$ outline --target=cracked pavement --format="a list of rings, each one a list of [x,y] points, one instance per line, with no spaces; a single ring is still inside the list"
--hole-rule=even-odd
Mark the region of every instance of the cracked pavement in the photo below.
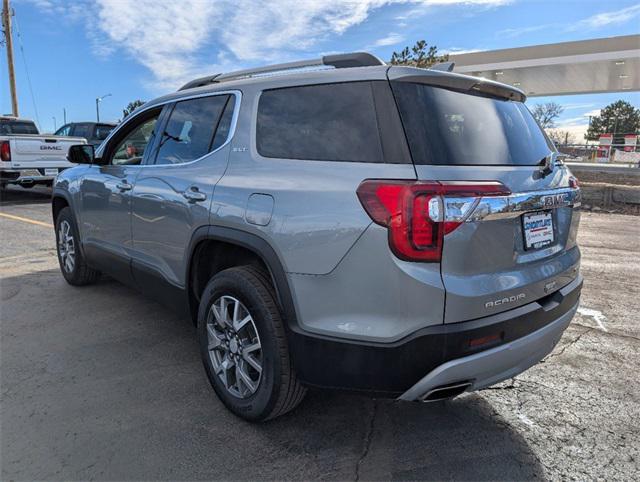
[[[0,217],[0,294],[2,302],[0,310],[0,463],[2,480],[94,480],[305,479],[372,480],[387,479],[580,479],[637,480],[640,476],[640,340],[640,306],[639,217],[583,212],[579,236],[583,254],[582,269],[585,280],[580,313],[574,319],[556,349],[543,362],[517,377],[478,393],[467,394],[449,402],[429,404],[400,403],[341,393],[311,391],[301,406],[291,414],[263,425],[249,425],[227,412],[210,389],[200,362],[191,324],[126,287],[106,279],[89,288],[68,287],[58,272],[51,229]],[[1,212],[49,223],[48,191],[2,192]]]

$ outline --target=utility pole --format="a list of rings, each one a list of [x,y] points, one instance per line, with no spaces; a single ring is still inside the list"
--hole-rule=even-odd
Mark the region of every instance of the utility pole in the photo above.
[[[2,23],[6,41],[7,59],[9,78],[10,91],[12,104],[12,110],[13,116],[18,117],[19,114],[18,109],[17,93],[14,68],[13,49],[11,26],[11,10],[9,6],[9,0],[3,0]]]
[[[66,108],[63,108],[63,114],[64,124],[68,123],[67,122],[66,112]]]
[[[97,122],[100,122],[99,113],[99,105],[100,103],[103,99],[112,95],[111,93],[104,95],[95,99],[96,107],[96,116]]]

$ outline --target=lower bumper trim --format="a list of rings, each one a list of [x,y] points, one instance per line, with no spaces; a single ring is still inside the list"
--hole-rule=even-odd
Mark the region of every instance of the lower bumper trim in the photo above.
[[[553,350],[573,317],[578,307],[577,302],[570,310],[559,318],[540,329],[526,336],[500,346],[465,357],[452,360],[436,368],[401,395],[398,399],[408,401],[422,400],[436,388],[458,382],[464,382],[469,384],[466,391],[474,391],[513,377],[536,364]]]

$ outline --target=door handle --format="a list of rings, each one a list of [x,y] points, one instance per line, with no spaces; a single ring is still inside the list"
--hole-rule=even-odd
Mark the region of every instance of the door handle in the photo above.
[[[132,189],[132,185],[130,184],[125,180],[123,180],[123,181],[116,184],[116,188],[117,188],[121,191],[128,191]]]
[[[197,186],[192,186],[182,193],[185,198],[190,202],[201,202],[207,199],[206,194],[199,191]]]

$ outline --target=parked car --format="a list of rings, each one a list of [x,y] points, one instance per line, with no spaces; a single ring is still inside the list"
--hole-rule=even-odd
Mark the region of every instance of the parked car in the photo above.
[[[53,211],[61,273],[71,285],[87,285],[106,273],[190,315],[195,323],[204,368],[218,397],[235,414],[252,421],[270,419],[293,409],[302,399],[308,386],[346,389],[414,401],[436,401],[480,389],[514,376],[535,364],[552,350],[577,310],[582,283],[576,239],[581,191],[567,167],[555,161],[557,153],[524,104],[525,95],[517,89],[497,82],[438,70],[386,65],[370,54],[356,53],[219,75],[190,82],[177,92],[149,102],[119,125],[100,147],[73,146],[69,157],[80,165],[59,175],[53,193]]]
[[[59,136],[71,136],[85,138],[88,144],[91,144],[97,147],[103,140],[107,138],[111,131],[118,125],[114,123],[78,122],[76,123],[69,123],[64,125],[57,130],[54,135]]]
[[[48,135],[40,135],[35,123],[31,120],[7,116],[0,116],[0,186],[4,187],[7,184],[17,184],[27,188],[37,184],[52,185],[54,178],[61,170],[73,166],[66,158],[69,147],[86,141],[78,137],[56,137]]]

